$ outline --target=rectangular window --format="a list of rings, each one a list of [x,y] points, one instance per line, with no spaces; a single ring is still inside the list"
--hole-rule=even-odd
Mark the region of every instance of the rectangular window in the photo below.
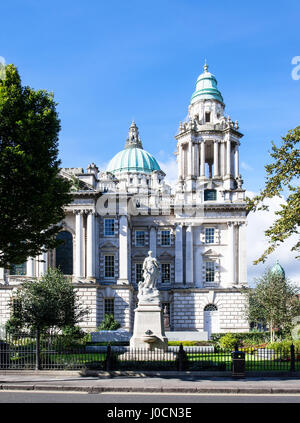
[[[104,219],[104,235],[107,236],[113,236],[115,233],[115,228],[114,219]]]
[[[162,263],[161,266],[161,279],[162,283],[170,283],[170,264],[168,263]]]
[[[114,317],[114,299],[112,298],[105,298],[104,301],[104,314],[112,314]]]
[[[217,195],[216,190],[212,189],[208,189],[204,190],[204,201],[216,201],[217,197]]]
[[[135,268],[136,283],[139,283],[137,282],[142,281],[143,277],[143,264],[141,263],[136,263]]]
[[[171,242],[171,239],[170,230],[162,230],[161,233],[161,246],[170,246]]]
[[[205,265],[205,278],[206,282],[214,282],[215,280],[215,262],[206,262]]]
[[[26,275],[26,263],[21,263],[23,264],[11,264],[10,267],[10,275]]]
[[[208,122],[206,123],[210,122],[210,118],[211,116],[210,112],[206,112],[205,115],[205,122]]]
[[[205,228],[205,243],[207,244],[214,243],[215,229],[213,228]]]
[[[138,231],[135,231],[135,244],[137,247],[141,247],[145,246],[145,231],[140,230],[136,230]]]
[[[114,278],[115,274],[115,259],[114,255],[105,255],[105,272],[104,276],[107,278]]]

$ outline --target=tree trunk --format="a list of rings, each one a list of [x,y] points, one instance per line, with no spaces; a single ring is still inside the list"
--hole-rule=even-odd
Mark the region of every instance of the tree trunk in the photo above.
[[[40,327],[37,327],[36,332],[36,361],[35,370],[40,370]]]

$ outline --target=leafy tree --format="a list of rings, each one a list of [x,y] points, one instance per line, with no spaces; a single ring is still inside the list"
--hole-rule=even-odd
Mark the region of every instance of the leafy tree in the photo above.
[[[300,302],[297,296],[299,289],[284,277],[275,273],[268,269],[257,281],[256,287],[252,289],[251,288],[245,289],[245,294],[248,300],[248,305],[245,313],[249,322],[260,323],[269,327],[270,335],[270,341],[274,343],[275,335],[275,329],[282,330],[284,334],[289,334],[293,324],[291,319],[300,314]]]
[[[297,181],[300,176],[300,151],[299,147],[300,135],[300,125],[293,130],[290,130],[286,137],[282,137],[283,143],[279,148],[272,142],[272,151],[270,154],[274,162],[265,166],[267,174],[265,187],[260,193],[252,199],[248,199],[248,211],[264,210],[268,210],[267,206],[262,203],[266,198],[273,198],[287,193],[286,203],[280,204],[281,209],[275,213],[278,217],[265,233],[269,243],[268,247],[262,255],[254,263],[264,262],[269,254],[273,252],[278,246],[293,234],[299,234],[300,216],[300,187]],[[300,252],[300,240],[292,247],[292,251]]]
[[[59,222],[65,217],[64,206],[71,202],[70,183],[59,176],[58,143],[58,134],[61,127],[52,93],[41,90],[36,91],[27,86],[22,86],[19,74],[14,65],[7,65],[5,69],[5,78],[0,81],[0,267],[8,267],[10,263],[20,264],[26,261],[27,257],[34,257],[42,252],[57,246],[56,235],[59,229]]]
[[[119,322],[115,320],[113,314],[105,314],[104,319],[98,329],[99,330],[115,330],[119,329],[121,325],[120,324]]]
[[[81,307],[71,281],[64,276],[59,269],[55,269],[50,268],[41,279],[24,282],[17,290],[12,300],[13,316],[7,323],[6,328],[11,330],[14,325],[18,328],[26,328],[36,331],[37,341],[37,369],[39,366],[39,355],[40,335],[42,330],[53,328],[65,328],[67,325],[72,327],[81,320],[89,311]],[[13,303],[17,303],[17,307],[13,307]]]

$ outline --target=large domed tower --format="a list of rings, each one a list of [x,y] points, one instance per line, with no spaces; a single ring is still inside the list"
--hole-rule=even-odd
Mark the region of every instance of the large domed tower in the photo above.
[[[138,128],[133,120],[129,130],[128,137],[127,137],[124,149],[116,154],[110,161],[107,167],[106,172],[113,175],[119,182],[119,189],[131,192],[139,192],[144,193],[150,189],[158,189],[165,188],[163,181],[165,174],[161,169],[156,159],[144,149],[139,134]]]
[[[176,135],[177,143],[178,178],[178,190],[194,191],[200,187],[205,188],[205,185],[209,186],[214,185],[220,189],[226,189],[230,190],[241,187],[242,182],[239,172],[239,150],[240,140],[243,136],[239,131],[239,126],[237,121],[233,122],[230,118],[224,116],[225,105],[221,94],[217,87],[217,81],[214,75],[208,71],[208,65],[205,64],[204,71],[198,78],[196,84],[196,88],[191,98],[188,110],[188,122],[180,122],[178,134]]]

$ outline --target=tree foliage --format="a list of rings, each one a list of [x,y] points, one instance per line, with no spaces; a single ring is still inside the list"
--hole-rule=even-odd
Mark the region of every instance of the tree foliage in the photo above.
[[[105,314],[104,319],[98,329],[99,330],[116,330],[120,328],[121,326],[119,322],[115,320],[113,314]]]
[[[300,125],[293,130],[290,130],[286,137],[282,137],[283,143],[279,148],[272,142],[272,151],[270,154],[274,162],[265,166],[267,173],[265,187],[260,193],[252,199],[248,199],[248,211],[264,210],[268,210],[267,206],[263,204],[264,199],[277,197],[287,193],[286,202],[280,203],[280,209],[275,213],[277,217],[275,221],[265,232],[269,245],[260,258],[255,261],[254,264],[265,261],[268,255],[274,251],[277,247],[293,234],[299,234],[300,218],[300,187],[298,182],[300,175],[300,151],[299,147],[300,137]],[[292,251],[300,251],[300,238],[292,248]]]
[[[27,328],[35,330],[40,330],[51,328],[63,328],[67,326],[73,326],[80,321],[89,311],[82,308],[78,300],[76,292],[72,285],[71,281],[62,274],[59,269],[54,268],[50,268],[40,280],[35,280],[24,282],[17,290],[12,299],[13,314],[7,325],[8,329],[13,327],[22,328]]]
[[[300,315],[300,302],[297,296],[298,288],[295,286],[284,277],[272,272],[271,270],[267,270],[257,281],[257,286],[253,289],[249,288],[245,290],[248,305],[245,311],[246,316],[249,322],[260,323],[268,327],[270,331],[270,339],[273,343],[275,335],[275,329],[279,329],[289,335],[293,324],[293,317]]]
[[[0,253],[0,267],[8,267],[9,263],[19,264],[25,262],[28,257],[32,257],[57,246],[56,235],[59,229],[59,223],[64,217],[64,206],[71,202],[70,189],[70,183],[59,176],[58,143],[58,137],[60,126],[53,95],[43,90],[34,90],[27,86],[22,86],[19,74],[14,65],[7,65],[5,69],[5,78],[0,81]]]

